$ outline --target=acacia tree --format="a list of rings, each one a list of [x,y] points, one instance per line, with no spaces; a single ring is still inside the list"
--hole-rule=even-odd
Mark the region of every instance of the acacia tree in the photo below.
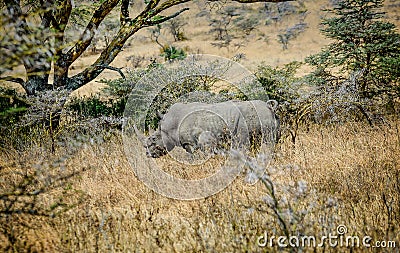
[[[121,51],[124,45],[129,38],[141,29],[163,23],[178,16],[189,8],[182,8],[169,15],[162,14],[174,7],[193,0],[146,0],[143,10],[134,17],[130,17],[130,10],[131,0],[104,0],[92,4],[94,11],[78,39],[70,45],[65,45],[66,26],[71,22],[71,17],[75,7],[72,0],[41,0],[37,1],[27,0],[8,0],[0,3],[3,12],[1,23],[2,34],[0,40],[1,47],[0,52],[1,61],[0,74],[1,75],[19,65],[24,65],[26,72],[26,80],[9,76],[1,78],[20,83],[29,95],[34,95],[36,91],[41,91],[55,87],[63,87],[72,91],[84,85],[94,79],[106,68],[111,68],[110,64]],[[100,24],[118,5],[120,9],[120,24],[117,32],[92,65],[88,66],[78,74],[70,76],[69,71],[71,66],[89,47]],[[283,2],[289,0],[233,0],[242,3],[267,2]],[[52,64],[54,68],[54,80],[52,86],[48,82]]]
[[[395,25],[384,20],[385,13],[381,10],[384,0],[336,0],[332,8],[326,10],[328,15],[322,21],[322,26],[321,33],[334,41],[330,44],[319,53],[306,58],[306,62],[317,68],[313,75],[320,84],[332,84],[339,83],[346,79],[354,73],[358,73],[357,84],[356,88],[361,98],[366,99],[379,98],[385,96],[389,98],[389,102],[394,96],[400,96],[400,36],[396,31]]]

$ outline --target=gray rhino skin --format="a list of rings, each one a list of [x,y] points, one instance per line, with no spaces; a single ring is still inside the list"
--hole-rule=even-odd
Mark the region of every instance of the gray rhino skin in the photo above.
[[[266,102],[258,100],[250,101],[230,101],[212,104],[200,103],[177,103],[171,106],[167,113],[161,119],[158,130],[146,139],[144,145],[146,149],[146,153],[148,157],[158,158],[166,154],[175,147],[183,147],[187,152],[191,153],[198,149],[215,151],[221,149],[225,149],[228,142],[232,148],[254,147],[260,144],[260,141],[273,145],[279,137],[279,120],[275,112],[277,102],[273,100]]]

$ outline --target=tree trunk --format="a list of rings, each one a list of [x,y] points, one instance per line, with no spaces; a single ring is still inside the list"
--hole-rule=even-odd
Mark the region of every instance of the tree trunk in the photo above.
[[[27,93],[27,95],[35,95],[37,91],[41,91],[45,90],[49,88],[48,80],[48,76],[32,75],[30,77],[29,75],[27,80],[23,85],[23,87]]]
[[[34,95],[38,91],[42,91],[50,88],[50,85],[48,83],[51,67],[51,62],[48,58],[47,50],[45,48],[45,52],[39,52],[31,56],[24,57],[24,65],[26,70],[27,76],[27,80],[23,86],[26,91],[28,95]],[[42,46],[37,44],[37,48],[40,50]]]
[[[62,53],[60,57],[55,63],[54,66],[54,81],[53,83],[55,87],[63,87],[67,85],[69,80],[68,75],[68,71],[71,64],[72,63],[67,62],[67,61]]]
[[[23,60],[30,63],[24,64],[27,74],[27,78],[26,82],[22,85],[28,95],[34,95],[38,91],[42,91],[50,88],[50,85],[48,84],[48,80],[51,68],[51,62],[47,59],[47,55],[37,54],[33,57],[27,57]]]

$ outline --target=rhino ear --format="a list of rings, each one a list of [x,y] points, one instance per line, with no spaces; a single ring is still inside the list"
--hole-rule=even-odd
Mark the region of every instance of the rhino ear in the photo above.
[[[278,104],[279,103],[275,100],[269,100],[266,102],[268,106],[269,105],[274,111],[276,111]]]

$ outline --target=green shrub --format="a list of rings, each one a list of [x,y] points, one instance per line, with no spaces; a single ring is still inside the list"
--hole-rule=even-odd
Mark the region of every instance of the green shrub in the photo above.
[[[0,122],[1,128],[6,127],[10,127],[14,124],[18,122],[20,118],[26,111],[29,104],[24,97],[18,94],[14,89],[0,88]]]
[[[400,96],[399,84],[400,80],[400,70],[399,66],[400,58],[400,35],[397,30],[395,24],[386,21],[383,9],[384,0],[342,0],[333,2],[333,6],[326,10],[327,14],[321,21],[321,33],[333,42],[327,46],[320,52],[308,57],[304,60],[316,69],[310,74],[310,80],[318,84],[322,84],[331,89],[341,85],[349,79],[355,76],[353,92],[358,93],[358,108],[371,125],[375,117],[388,108],[388,112],[395,113],[395,98]]]
[[[77,116],[84,117],[92,117],[96,118],[102,116],[113,116],[122,117],[125,107],[126,100],[124,98],[114,99],[110,99],[102,100],[97,96],[93,96],[88,98],[84,97],[85,98],[75,98],[71,101],[69,105],[68,105],[70,109],[77,113]]]
[[[256,75],[257,78],[265,90],[269,98],[277,101],[279,105],[278,112],[281,121],[282,129],[282,137],[290,136],[293,143],[295,143],[299,126],[303,123],[305,123],[310,112],[309,109],[310,98],[311,94],[308,94],[305,90],[306,86],[303,79],[295,76],[296,72],[301,65],[301,62],[292,62],[281,68],[268,66],[263,64],[259,66]]]
[[[186,53],[183,49],[175,47],[176,46],[167,45],[163,47],[161,51],[161,56],[163,56],[165,60],[170,61],[178,60],[182,60],[186,58]]]

